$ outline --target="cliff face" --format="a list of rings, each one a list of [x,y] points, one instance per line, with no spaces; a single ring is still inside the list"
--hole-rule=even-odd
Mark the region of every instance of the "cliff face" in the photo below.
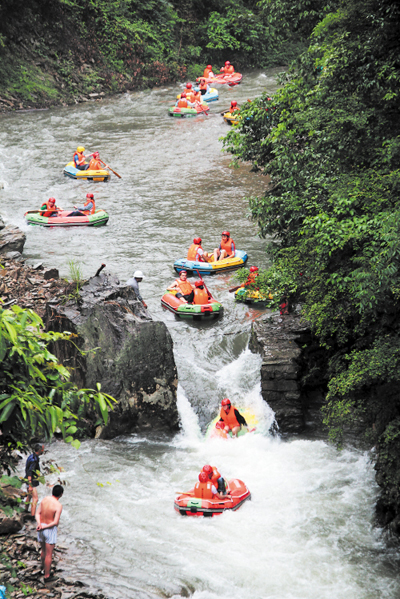
[[[146,429],[169,430],[178,430],[179,422],[176,401],[177,373],[173,355],[173,344],[165,323],[153,321],[131,287],[120,286],[117,278],[107,273],[102,273],[82,286],[78,303],[74,298],[63,305],[56,300],[48,303],[44,320],[47,330],[60,331],[70,331],[73,335],[73,342],[57,343],[52,349],[59,360],[72,371],[72,380],[84,388],[95,388],[99,382],[103,391],[113,396],[119,402],[112,412],[107,426],[97,430],[97,435],[107,439],[120,434]],[[85,352],[84,356],[78,351],[78,347]]]
[[[302,323],[299,317],[294,315],[268,315],[253,322],[249,348],[256,353],[260,353],[262,357],[261,378],[262,396],[274,411],[277,424],[281,433],[301,433],[307,428],[322,428],[320,410],[324,396],[323,381],[313,379],[312,372],[318,361],[318,349],[314,348],[307,323]],[[306,374],[309,383],[303,382]]]

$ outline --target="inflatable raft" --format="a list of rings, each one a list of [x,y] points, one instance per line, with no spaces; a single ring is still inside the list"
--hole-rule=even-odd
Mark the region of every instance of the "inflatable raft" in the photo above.
[[[210,85],[215,84],[227,84],[230,86],[238,85],[242,81],[243,75],[239,73],[234,73],[230,75],[224,75],[222,74],[206,79],[206,83]]]
[[[269,305],[273,301],[273,296],[271,293],[267,294],[260,292],[262,291],[256,290],[246,289],[245,287],[241,287],[236,290],[234,296],[236,301],[242,302],[248,304],[253,304],[262,307]]]
[[[219,415],[213,419],[207,427],[205,435],[205,439],[221,438],[225,439],[232,438],[232,434],[230,430],[229,434],[225,432],[223,423],[220,423],[220,417]],[[251,430],[249,431],[246,427],[242,425],[240,430],[237,435],[239,437],[243,436],[249,433],[255,432],[256,428],[259,424],[258,420],[254,414],[248,410],[239,410],[245,419],[247,423]]]
[[[189,273],[196,273],[197,270],[202,275],[210,275],[237,269],[245,265],[248,258],[247,253],[241,250],[235,250],[235,257],[227,258],[214,262],[214,258],[212,255],[212,261],[208,262],[201,262],[191,261],[186,258],[178,260],[174,263],[174,270],[179,273],[181,270],[185,270]]]
[[[216,499],[203,499],[194,497],[194,488],[187,493],[183,493],[177,496],[174,503],[174,509],[183,516],[200,516],[211,517],[218,515],[227,510],[235,511],[241,507],[246,500],[251,499],[251,494],[244,482],[238,479],[233,479],[228,482],[228,490],[231,494],[224,499],[214,498]]]
[[[77,180],[85,180],[98,182],[110,180],[111,174],[106,170],[80,170],[76,168],[74,162],[72,161],[65,166],[64,171],[64,175]]]
[[[233,114],[229,111],[225,113],[224,112],[223,117],[226,123],[227,123],[230,125],[235,125],[239,123],[241,116],[240,118],[240,114]]]
[[[161,299],[162,306],[180,317],[196,320],[215,320],[223,314],[223,306],[212,297],[208,304],[191,304],[183,302],[181,299],[176,297],[176,291],[167,291]]]
[[[93,214],[81,216],[68,216],[74,209],[62,210],[58,212],[58,216],[48,217],[41,216],[40,211],[29,211],[24,214],[25,218],[29,224],[47,227],[58,227],[81,226],[99,226],[106,225],[109,219],[108,213],[100,209]]]
[[[215,88],[211,88],[210,91],[203,95],[202,94],[202,98],[203,102],[208,102],[217,101],[219,98],[219,94],[217,89]],[[197,92],[199,91],[199,90],[198,86],[193,89]]]
[[[175,117],[194,117],[202,113],[206,113],[208,110],[208,106],[206,102],[201,103],[196,103],[195,107],[191,108],[181,108],[174,106],[170,107],[168,110],[169,115]]]

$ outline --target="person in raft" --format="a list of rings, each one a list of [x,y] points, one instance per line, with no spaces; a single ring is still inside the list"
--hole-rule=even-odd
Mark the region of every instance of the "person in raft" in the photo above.
[[[141,301],[144,307],[147,308],[147,304],[144,301],[140,293],[139,288],[139,283],[143,280],[144,276],[142,272],[143,271],[138,270],[136,272],[135,270],[133,277],[128,280],[126,284],[132,287],[134,290],[139,301]]]
[[[201,280],[195,282],[194,296],[193,303],[199,305],[204,305],[208,304],[211,298],[210,294],[208,292],[205,288],[204,286],[204,282]]]
[[[84,154],[85,148],[82,146],[78,146],[76,151],[73,156],[73,160],[75,167],[79,170],[87,170],[89,169],[89,165],[86,161],[86,157]]]
[[[207,499],[212,499],[216,497],[220,499],[225,499],[225,495],[219,492],[212,482],[210,481],[207,473],[202,471],[198,476],[199,482],[196,483],[194,489],[194,495],[196,498]]]
[[[177,279],[173,282],[171,286],[166,289],[170,291],[177,290],[176,297],[180,299],[185,303],[193,303],[194,297],[194,290],[191,283],[187,281],[187,271],[183,269],[180,273],[179,279]]]
[[[201,246],[202,241],[203,240],[199,237],[193,239],[193,243],[188,250],[187,259],[192,261],[199,262],[209,262],[211,257],[208,253],[203,250]]]
[[[37,539],[41,546],[41,563],[44,570],[44,579],[45,583],[58,579],[55,576],[50,577],[50,571],[53,551],[57,540],[57,530],[62,510],[62,506],[59,501],[63,494],[63,487],[57,483],[52,490],[52,496],[47,496],[43,498],[36,513],[37,529]]]
[[[200,78],[199,85],[199,90],[201,95],[204,95],[210,92],[210,87],[204,78]]]
[[[191,108],[195,106],[195,104],[191,102],[187,99],[187,95],[186,92],[182,92],[180,99],[178,99],[175,106],[178,108]]]
[[[99,152],[95,151],[92,155],[92,157],[89,163],[88,170],[102,170],[103,166],[100,160],[99,156]]]
[[[56,206],[56,202],[55,198],[51,197],[47,202],[44,202],[40,208],[40,215],[45,217],[49,217],[58,216],[58,211],[62,210],[62,208]]]
[[[246,281],[240,285],[240,287],[244,287],[249,286],[255,283],[258,276],[258,270],[259,270],[257,266],[251,266],[249,270],[249,274]]]
[[[250,429],[245,419],[234,406],[232,406],[230,399],[224,398],[221,403],[220,420],[216,423],[217,428],[223,428],[227,434],[231,431],[232,433],[232,437],[236,437],[242,426],[246,426],[249,432],[253,429]]]
[[[84,216],[92,214],[96,213],[95,212],[95,204],[94,195],[90,193],[89,193],[87,194],[86,195],[86,201],[84,205],[79,207],[75,206],[74,207],[75,210],[67,215],[68,216]]]
[[[202,470],[204,472],[207,474],[208,478],[214,486],[216,486],[218,492],[224,495],[229,493],[227,493],[227,486],[225,481],[215,466],[205,465]]]
[[[215,78],[215,76],[212,70],[212,65],[208,64],[204,70],[203,74],[203,78],[207,79],[211,78]]]
[[[201,93],[194,90],[191,82],[187,82],[185,88],[182,93],[185,93],[186,95],[187,100],[193,103],[197,102],[201,102]]]
[[[221,67],[220,72],[224,73],[224,75],[232,75],[235,71],[233,65],[228,61],[226,61],[224,67]]]
[[[221,241],[218,248],[214,249],[214,261],[221,260],[225,258],[235,257],[235,244],[233,240],[230,236],[230,231],[223,231],[221,237]]]
[[[229,112],[233,115],[233,114],[241,112],[240,111],[240,109],[238,105],[237,101],[233,100],[231,103]]]

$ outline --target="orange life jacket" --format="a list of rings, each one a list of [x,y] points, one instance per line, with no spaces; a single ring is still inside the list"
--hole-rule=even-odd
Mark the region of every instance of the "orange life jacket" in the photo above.
[[[195,288],[194,293],[194,304],[204,305],[209,303],[209,299],[207,291],[204,289]]]
[[[225,250],[229,257],[232,253],[232,249],[231,245],[233,242],[233,250],[235,253],[235,244],[232,238],[227,238],[229,239],[225,242],[224,240],[221,240],[220,247],[221,250]]]
[[[176,284],[177,282],[180,292],[184,295],[189,295],[192,291],[193,290],[191,284],[187,281],[185,281],[185,282],[180,279],[176,279]]]
[[[255,283],[255,280],[258,275],[258,273],[257,272],[253,272],[249,274],[247,279],[245,283],[244,282],[244,286],[253,285],[251,284]]]
[[[211,478],[210,481],[214,486],[216,486],[219,478],[221,477],[221,475],[217,469],[216,467],[212,467],[213,469],[213,473]]]
[[[194,496],[198,498],[207,499],[212,499],[213,497],[212,488],[212,484],[209,480],[209,482],[203,483],[197,482],[194,488]]]
[[[178,108],[188,108],[187,98],[180,98],[178,102]]]
[[[78,156],[78,165],[81,166],[85,164],[85,156],[81,153],[75,152],[73,156],[73,160],[75,164],[75,159],[74,161],[75,156]]]
[[[199,88],[201,90],[207,90],[207,84],[206,82],[202,83],[200,81]]]
[[[233,74],[235,71],[233,65],[231,65],[225,69],[225,72],[228,74]]]
[[[200,91],[198,92],[193,92],[193,94],[192,94],[194,98],[192,101],[195,102],[201,102],[202,95]]]
[[[45,212],[41,213],[41,216],[48,217],[50,217],[53,212],[57,211],[56,209],[56,205],[54,204],[55,205],[51,208],[49,204],[49,202],[48,200],[45,204],[47,209],[46,210]]]
[[[90,199],[86,201],[86,202],[83,206],[84,208],[90,203],[94,204],[93,205],[91,209],[84,210],[84,212],[86,212],[90,214],[94,214],[95,212],[95,203],[94,199],[92,200]]]
[[[237,419],[234,410],[235,409],[233,405],[231,405],[231,407],[227,415],[225,411],[222,407],[220,413],[220,417],[223,421],[225,425],[229,427],[229,429],[233,429],[235,427],[240,426],[240,424]]]
[[[193,243],[190,247],[188,251],[187,258],[188,260],[195,261],[196,259],[196,257],[197,249],[202,246]]]
[[[102,168],[100,161],[94,158],[93,157],[90,161],[88,170],[101,170]]]
[[[213,73],[211,69],[208,69],[206,67],[203,73],[203,77],[206,79],[210,78],[208,77],[213,77]]]

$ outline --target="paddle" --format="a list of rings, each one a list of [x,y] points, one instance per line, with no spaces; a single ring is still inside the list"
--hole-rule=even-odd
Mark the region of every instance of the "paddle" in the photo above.
[[[196,105],[198,104],[201,109],[201,111],[205,113],[208,117],[208,112],[209,108],[205,109],[200,102],[196,101]]]
[[[99,160],[104,166],[112,171],[118,178],[122,178],[119,174],[110,167],[105,162],[100,159]]]
[[[175,493],[181,495],[194,496],[194,493],[186,492],[180,492],[176,491]]]

